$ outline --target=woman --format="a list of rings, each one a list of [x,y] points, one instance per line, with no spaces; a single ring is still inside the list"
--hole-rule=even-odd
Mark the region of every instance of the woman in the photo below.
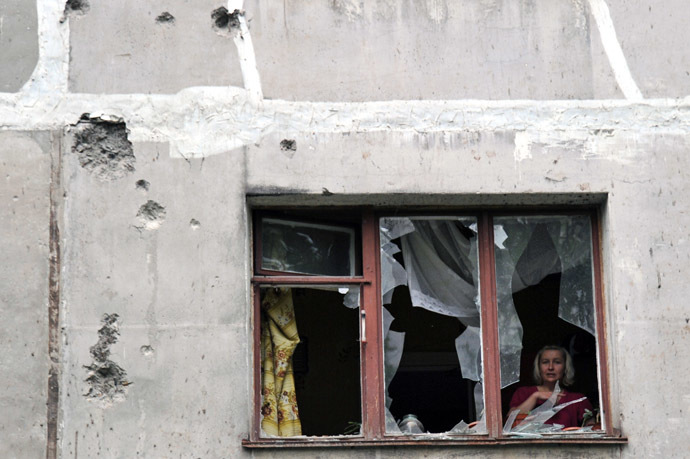
[[[571,357],[565,349],[559,346],[547,345],[538,352],[534,362],[533,376],[537,386],[528,386],[517,389],[512,398],[510,404],[511,411],[518,410],[522,413],[528,413],[548,399],[552,395],[557,381],[561,390],[558,396],[556,406],[582,398],[585,395],[565,390],[565,387],[570,386],[574,381],[574,369]],[[560,410],[545,423],[552,424],[559,424],[565,427],[581,427],[586,408],[592,411],[592,404],[586,399],[580,402],[574,403]]]

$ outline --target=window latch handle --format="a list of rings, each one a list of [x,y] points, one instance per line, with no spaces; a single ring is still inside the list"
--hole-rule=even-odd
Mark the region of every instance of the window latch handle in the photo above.
[[[362,344],[367,342],[366,335],[366,311],[362,310],[361,311],[361,340]]]

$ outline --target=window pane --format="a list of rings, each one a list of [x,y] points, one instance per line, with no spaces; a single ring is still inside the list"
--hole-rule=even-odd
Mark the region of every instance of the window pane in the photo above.
[[[261,269],[304,274],[335,276],[349,276],[354,275],[355,257],[355,232],[352,228],[269,218],[262,218],[261,240],[262,250]]]
[[[535,216],[531,217],[499,217],[494,219],[495,249],[500,350],[501,354],[501,376],[504,417],[513,404],[519,404],[525,394],[541,382],[532,378],[535,368],[534,359],[544,346],[560,346],[571,356],[576,379],[571,383],[559,369],[559,386],[568,395],[558,400],[568,401],[581,395],[588,399],[577,403],[546,420],[546,428],[555,423],[571,427],[578,427],[585,408],[598,403],[598,390],[595,337],[591,222],[589,216]],[[537,377],[543,373],[537,364]]]
[[[261,426],[263,435],[285,436],[308,435],[334,435],[359,434],[361,422],[360,363],[358,288],[338,287],[309,287],[303,288],[269,287],[261,289],[261,344],[262,377]]]
[[[387,416],[386,430],[389,434],[450,432],[459,434],[484,433],[483,426],[468,428],[469,424],[480,419],[483,414],[480,319],[476,221],[473,217],[396,218],[381,218],[380,225],[384,342],[384,368]]]

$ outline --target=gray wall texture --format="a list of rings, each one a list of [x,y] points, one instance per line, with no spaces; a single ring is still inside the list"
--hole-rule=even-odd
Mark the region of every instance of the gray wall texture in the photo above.
[[[0,270],[0,457],[39,457],[382,457],[685,457],[690,447],[686,427],[690,421],[690,314],[688,306],[690,267],[690,55],[687,8],[683,0],[472,0],[461,2],[442,0],[267,0],[223,2],[172,0],[157,3],[35,0],[2,2],[0,13],[0,244],[5,261]],[[601,208],[606,322],[613,423],[628,439],[627,445],[347,449],[280,451],[242,449],[252,418],[252,322],[250,302],[252,202],[293,204],[532,205],[596,201]],[[282,139],[296,140],[296,150],[280,149]],[[245,12],[227,17],[218,7]],[[88,381],[89,368],[104,370]]]

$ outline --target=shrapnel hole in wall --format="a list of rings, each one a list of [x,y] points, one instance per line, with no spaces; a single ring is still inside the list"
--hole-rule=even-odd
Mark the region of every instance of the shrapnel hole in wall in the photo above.
[[[244,15],[244,12],[236,9],[231,13],[228,11],[226,7],[222,6],[212,11],[211,16],[213,23],[213,27],[216,32],[222,35],[229,35],[230,31],[240,30],[241,25],[240,22],[240,16]]]
[[[282,151],[296,151],[296,140],[290,139],[283,139],[280,143],[280,147]]]
[[[97,403],[104,408],[111,406],[113,402],[124,401],[126,394],[126,386],[131,384],[126,377],[126,371],[110,359],[110,346],[117,342],[119,334],[118,314],[104,314],[102,321],[102,326],[98,331],[99,341],[89,349],[94,363],[83,366],[89,371],[86,380],[89,386],[89,390],[84,396],[89,400]]]
[[[86,112],[74,127],[75,132],[72,147],[72,152],[78,155],[79,162],[82,167],[95,175],[100,179],[106,181],[114,180],[125,176],[133,172],[135,160],[132,145],[128,138],[128,133],[125,122],[121,120],[107,120],[97,117],[92,117]]]
[[[156,230],[165,220],[167,211],[162,205],[152,200],[150,200],[141,206],[137,214],[137,218],[141,224],[141,228],[149,230]]]
[[[175,17],[170,13],[166,11],[167,12],[162,12],[161,14],[156,17],[156,23],[161,24],[167,24],[171,25],[175,23]]]
[[[136,181],[135,185],[136,189],[144,191],[148,191],[150,187],[150,182],[147,181],[143,179],[139,179],[141,180]]]
[[[67,0],[65,3],[65,7],[60,22],[64,22],[67,18],[67,17],[84,15],[85,13],[89,11],[90,7],[88,0]]]

